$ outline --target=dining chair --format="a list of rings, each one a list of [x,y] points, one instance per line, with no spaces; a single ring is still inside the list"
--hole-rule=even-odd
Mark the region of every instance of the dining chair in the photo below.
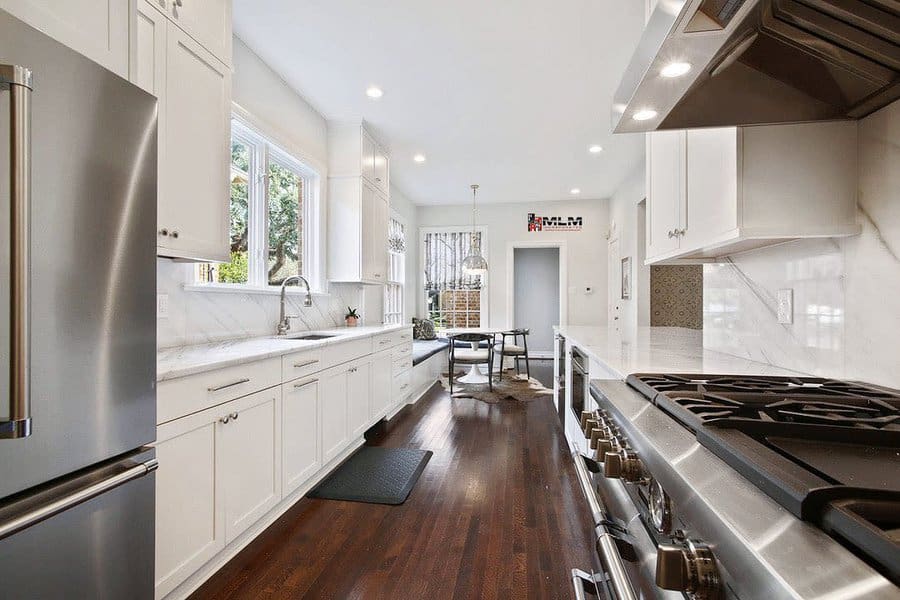
[[[527,338],[530,330],[526,328],[519,328],[506,331],[500,333],[501,341],[497,346],[499,346],[500,362],[499,376],[502,381],[503,363],[504,358],[508,356],[515,359],[516,375],[520,374],[519,360],[524,357],[527,375],[530,380],[530,373],[529,358],[527,344]],[[519,337],[523,338],[521,344],[517,341]],[[507,343],[507,338],[512,338],[511,343]]]
[[[449,350],[449,383],[451,396],[453,392],[454,370],[456,364],[465,365],[477,365],[484,364],[488,365],[488,380],[489,388],[492,392],[493,378],[492,374],[494,350],[493,346],[494,336],[490,334],[471,333],[448,335],[450,341]],[[477,348],[464,347],[456,342],[463,342],[471,344],[477,344]],[[481,346],[482,342],[487,342],[486,347]]]

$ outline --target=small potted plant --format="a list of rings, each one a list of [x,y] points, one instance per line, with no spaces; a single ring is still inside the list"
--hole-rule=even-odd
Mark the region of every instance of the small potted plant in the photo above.
[[[345,317],[345,322],[347,327],[357,327],[359,319],[358,309],[352,308],[348,306],[348,311]]]

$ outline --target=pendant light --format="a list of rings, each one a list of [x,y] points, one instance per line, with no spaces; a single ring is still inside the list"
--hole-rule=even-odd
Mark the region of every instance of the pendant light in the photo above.
[[[480,248],[476,248],[475,238],[476,232],[476,195],[479,184],[471,184],[471,188],[473,192],[472,223],[472,231],[469,254],[464,259],[462,265],[463,270],[466,274],[476,276],[484,276],[488,270],[488,265],[486,259],[480,254]]]

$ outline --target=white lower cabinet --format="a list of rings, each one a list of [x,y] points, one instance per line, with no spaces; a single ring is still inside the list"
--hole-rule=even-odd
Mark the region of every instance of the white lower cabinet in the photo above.
[[[347,381],[348,426],[351,439],[361,436],[370,425],[371,375],[371,363],[368,359],[364,362],[360,362],[353,365],[348,372]]]
[[[220,419],[220,433],[219,471],[223,477],[226,543],[234,539],[278,503],[281,497],[281,454],[279,412],[282,391],[276,387],[234,401],[228,414]]]
[[[165,424],[158,427],[156,448],[159,465],[156,475],[156,532],[155,597],[162,598],[225,547],[225,522],[222,512],[221,480],[217,475],[217,460],[216,453],[220,410],[212,409]]]
[[[372,394],[370,416],[373,418],[383,416],[390,406],[392,398],[392,366],[393,360],[391,351],[384,351],[375,356],[372,363]]]
[[[253,394],[159,426],[157,432],[157,453],[159,464],[156,481],[156,598],[165,596],[277,503],[280,499],[280,433],[278,426],[280,387]]]
[[[320,432],[323,465],[340,453],[349,437],[347,423],[348,411],[347,407],[348,367],[340,366],[325,372],[320,379],[321,399],[320,405],[321,409]]]
[[[325,467],[360,441],[364,431],[407,397],[397,385],[409,385],[409,369],[398,375],[393,367],[399,358],[407,360],[410,332],[381,337],[377,346],[386,348],[374,356],[372,338],[352,340],[324,348],[271,358],[161,382],[158,389],[157,455],[160,463],[156,479],[156,598],[187,596],[201,579],[221,567],[256,526],[282,513],[302,492],[327,474]],[[337,365],[314,372],[316,365]]]
[[[319,469],[321,465],[319,439],[320,394],[322,389],[318,377],[302,379],[282,385],[282,461],[283,468],[282,485],[284,496],[290,494]]]

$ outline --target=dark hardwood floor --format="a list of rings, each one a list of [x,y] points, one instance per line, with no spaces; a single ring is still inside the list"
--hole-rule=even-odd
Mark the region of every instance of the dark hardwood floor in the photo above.
[[[369,445],[430,449],[435,453],[404,505],[392,506],[304,498],[199,589],[193,599],[298,598],[432,599],[441,598],[572,598],[570,569],[595,567],[590,519],[552,401],[485,403],[471,399],[452,399],[437,385],[424,398],[369,434]]]

